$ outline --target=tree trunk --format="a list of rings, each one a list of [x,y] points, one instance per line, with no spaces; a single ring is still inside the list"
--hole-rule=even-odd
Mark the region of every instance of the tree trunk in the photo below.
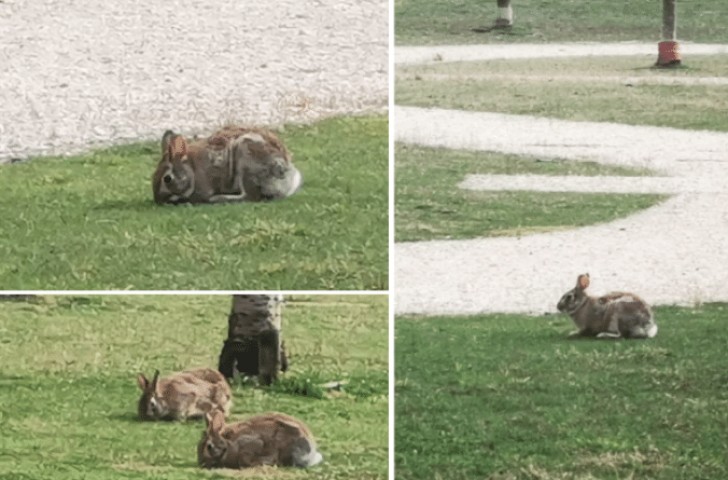
[[[278,371],[287,369],[287,361],[281,335],[282,320],[281,313],[283,300],[281,295],[234,295],[230,314],[228,318],[228,337],[224,344],[219,361],[219,370],[227,378],[233,377],[236,371],[247,376],[257,376],[261,384],[268,385],[277,379]]]
[[[498,16],[495,23],[496,28],[505,28],[513,26],[513,13],[511,5],[511,0],[497,0],[498,12]]]
[[[676,0],[663,0],[662,40],[658,45],[658,56],[657,65],[664,67],[676,66],[681,64],[681,61],[677,39],[676,22],[677,24]]]

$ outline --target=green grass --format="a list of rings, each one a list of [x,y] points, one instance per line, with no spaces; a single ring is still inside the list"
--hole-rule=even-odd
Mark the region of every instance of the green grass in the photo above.
[[[541,116],[580,121],[600,121],[639,125],[651,125],[690,129],[728,131],[728,117],[724,114],[728,106],[728,86],[689,85],[656,85],[654,77],[724,77],[728,75],[728,56],[691,57],[688,61],[689,67],[672,71],[645,68],[652,60],[641,57],[608,57],[580,59],[541,59],[452,63],[402,67],[398,69],[395,93],[397,104]],[[651,83],[626,82],[615,77],[642,79]]]
[[[640,341],[567,340],[566,335],[574,328],[566,316],[533,317],[501,314],[470,317],[402,318],[396,319],[396,393],[395,466],[397,479],[627,479],[715,479],[728,477],[725,455],[728,447],[728,374],[725,368],[725,353],[728,343],[724,330],[728,304],[712,304],[693,309],[669,307],[655,309],[660,332],[654,340]]]
[[[485,236],[517,235],[575,227],[610,221],[649,207],[666,198],[660,195],[515,192],[491,192],[463,190],[457,187],[467,174],[607,175],[647,175],[648,171],[588,162],[559,161],[489,152],[474,152],[396,145],[396,241],[414,241],[438,239],[458,239]]]
[[[288,127],[281,133],[306,181],[301,193],[288,199],[272,203],[187,206],[158,206],[152,202],[151,176],[160,155],[157,142],[116,147],[69,158],[39,158],[25,163],[2,167],[0,178],[0,255],[4,260],[0,268],[0,289],[197,289],[382,290],[387,288],[388,256],[388,122],[385,116],[330,119],[310,126]]]
[[[3,302],[0,320],[0,341],[3,354],[0,369],[0,422],[4,431],[0,455],[0,478],[23,480],[57,478],[98,480],[110,478],[151,479],[227,478],[232,475],[250,478],[385,479],[388,471],[388,385],[387,298],[380,296],[290,296],[284,312],[284,336],[290,354],[291,370],[282,377],[281,384],[271,389],[235,385],[232,420],[273,409],[300,417],[310,426],[324,455],[325,463],[307,471],[288,469],[253,469],[246,474],[223,470],[204,471],[196,465],[196,448],[205,422],[170,423],[146,423],[135,420],[139,392],[135,379],[139,371],[151,374],[157,368],[164,373],[197,366],[215,367],[226,331],[229,296],[164,296],[43,297],[27,302]],[[292,386],[312,380],[349,380],[342,393],[335,395],[303,396],[294,394]]]
[[[662,21],[662,2],[655,0],[614,1],[610,0],[513,0],[515,26],[508,32],[475,33],[470,30],[476,27],[492,25],[497,15],[496,0],[395,0],[395,40],[398,45],[421,44],[442,44],[516,42],[536,43],[580,41],[626,41],[630,40],[659,41]],[[678,38],[686,41],[719,43],[725,41],[725,22],[728,18],[728,4],[722,0],[678,1]]]

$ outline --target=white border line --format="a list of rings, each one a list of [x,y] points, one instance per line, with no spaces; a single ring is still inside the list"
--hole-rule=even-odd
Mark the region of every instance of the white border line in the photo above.
[[[388,275],[388,364],[388,479],[395,480],[395,466],[394,462],[395,454],[395,394],[394,321],[395,307],[393,294],[396,290],[394,249],[395,219],[394,199],[395,195],[395,160],[394,156],[395,136],[395,104],[394,97],[395,75],[395,40],[394,1],[389,1],[389,22],[388,77],[389,81],[388,96],[389,127],[388,132],[388,172],[389,178],[388,205],[389,232],[388,251],[389,266]]]

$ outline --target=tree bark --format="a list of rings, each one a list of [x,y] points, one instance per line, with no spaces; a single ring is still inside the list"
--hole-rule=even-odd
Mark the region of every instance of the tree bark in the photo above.
[[[281,313],[283,300],[281,295],[234,295],[230,314],[228,318],[228,337],[224,344],[219,361],[219,370],[227,378],[232,378],[236,371],[247,376],[257,376],[261,384],[268,385],[276,380],[279,372],[287,369],[287,361],[281,335],[282,320]]]

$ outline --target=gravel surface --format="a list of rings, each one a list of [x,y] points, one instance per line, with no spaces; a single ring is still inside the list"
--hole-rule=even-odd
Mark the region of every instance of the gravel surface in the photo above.
[[[523,116],[404,107],[395,108],[397,141],[414,144],[593,161],[650,168],[662,175],[678,178],[665,182],[679,192],[664,203],[631,216],[610,223],[572,230],[526,236],[404,243],[395,245],[396,312],[424,314],[472,314],[486,312],[514,312],[536,314],[554,311],[560,295],[573,287],[578,273],[590,272],[592,281],[591,293],[597,294],[612,290],[634,291],[653,304],[687,304],[728,300],[728,159],[728,133],[696,131],[590,122],[576,122]],[[635,178],[624,178],[625,186],[634,186]]]
[[[461,61],[476,61],[502,59],[550,58],[567,57],[602,56],[625,56],[642,55],[655,57],[653,62],[657,60],[658,47],[657,42],[651,43],[622,42],[618,43],[580,43],[558,44],[501,44],[431,46],[397,47],[395,54],[395,63],[399,65],[410,64]],[[712,44],[695,44],[680,42],[680,50],[682,55],[685,59],[691,55],[722,54],[728,54],[728,45]]]
[[[335,114],[385,111],[388,101],[388,2],[384,0],[360,0],[314,1],[278,0],[274,5],[264,2],[174,0],[168,1],[130,0],[115,2],[96,0],[2,0],[0,10],[0,162],[32,155],[72,153],[92,146],[159,137],[168,127],[188,133],[207,132],[229,121],[270,125],[286,122],[307,122]]]
[[[718,179],[713,177],[644,177],[588,176],[571,175],[567,176],[545,175],[467,175],[464,181],[458,184],[458,188],[480,191],[504,191],[572,192],[589,193],[616,193],[625,194],[629,193],[660,194],[689,193],[723,193],[727,187]]]

